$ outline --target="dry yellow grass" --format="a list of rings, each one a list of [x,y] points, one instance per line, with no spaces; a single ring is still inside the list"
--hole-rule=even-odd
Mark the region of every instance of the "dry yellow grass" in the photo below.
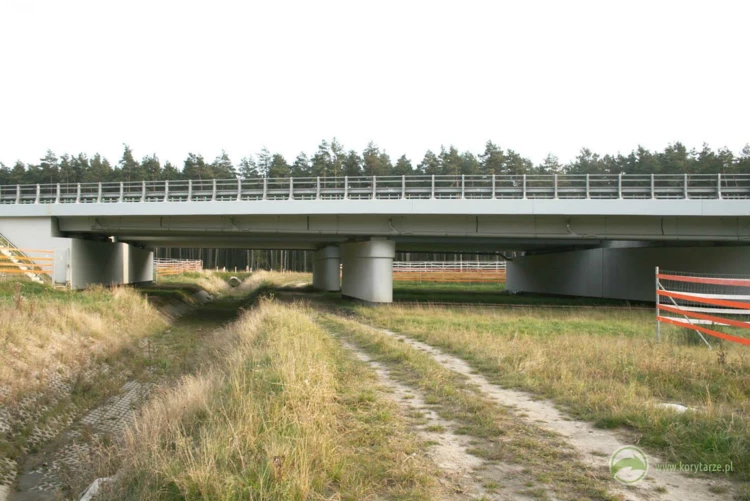
[[[34,390],[43,390],[52,374],[66,379],[75,378],[78,373],[94,361],[111,355],[140,337],[152,334],[166,325],[162,317],[135,291],[125,288],[108,289],[97,287],[82,292],[24,296],[19,293],[0,301],[0,389],[0,397],[11,403],[20,394]]]
[[[179,387],[150,402],[128,432],[124,445],[114,454],[121,460],[119,480],[111,496],[118,499],[364,499],[378,497],[400,497],[414,499],[432,499],[436,493],[429,465],[417,452],[420,446],[408,432],[393,405],[372,393],[373,375],[362,368],[328,334],[311,320],[306,307],[286,306],[263,300],[259,306],[225,329],[218,358],[221,367],[184,380]]]
[[[750,355],[745,347],[727,343],[709,351],[704,344],[685,344],[683,334],[675,329],[664,329],[664,342],[655,342],[653,313],[604,310],[504,310],[390,306],[379,308],[356,307],[355,311],[370,323],[404,333],[457,354],[494,379],[508,386],[519,387],[551,398],[569,407],[576,416],[593,421],[603,427],[627,426],[641,433],[640,443],[668,456],[668,460],[727,464],[732,460],[740,477],[749,478],[750,470],[746,458],[750,457]],[[657,406],[664,402],[684,404],[697,410],[680,414]]]

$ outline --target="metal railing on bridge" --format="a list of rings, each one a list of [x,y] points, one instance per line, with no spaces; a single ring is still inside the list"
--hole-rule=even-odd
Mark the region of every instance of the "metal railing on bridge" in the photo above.
[[[190,180],[14,185],[0,185],[0,203],[5,204],[125,203],[194,202],[229,201],[291,200],[481,199],[750,199],[750,174],[716,174],[640,175],[608,174],[572,175],[463,175],[351,177],[264,178],[217,180]]]

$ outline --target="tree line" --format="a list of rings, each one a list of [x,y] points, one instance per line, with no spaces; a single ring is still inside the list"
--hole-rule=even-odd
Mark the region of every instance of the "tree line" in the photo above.
[[[750,143],[737,155],[727,148],[714,150],[705,144],[700,150],[689,149],[679,141],[669,145],[662,151],[651,151],[640,146],[627,154],[598,154],[584,147],[571,162],[561,163],[555,155],[550,154],[537,164],[511,149],[504,149],[491,141],[487,142],[483,152],[478,154],[468,151],[461,152],[454,146],[442,147],[438,153],[428,150],[417,165],[404,155],[393,161],[388,153],[372,142],[360,153],[354,150],[347,150],[335,138],[331,141],[323,140],[314,154],[301,152],[290,164],[284,156],[264,148],[256,154],[245,156],[235,165],[224,150],[210,162],[199,154],[189,153],[181,166],[162,161],[154,154],[144,156],[138,161],[129,145],[125,145],[121,159],[115,164],[97,153],[91,159],[85,154],[58,156],[50,150],[36,163],[25,163],[19,160],[11,167],[0,163],[0,185],[155,180],[252,178],[372,176],[421,174],[426,175],[458,175],[581,174],[681,174],[750,173]]]

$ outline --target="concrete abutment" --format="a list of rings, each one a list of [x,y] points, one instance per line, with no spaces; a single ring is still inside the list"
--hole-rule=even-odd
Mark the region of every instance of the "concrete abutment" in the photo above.
[[[510,291],[563,295],[648,301],[655,301],[655,266],[667,270],[699,273],[745,275],[750,275],[750,248],[743,246],[697,246],[675,247],[651,246],[622,246],[523,256],[507,262],[506,288]]]

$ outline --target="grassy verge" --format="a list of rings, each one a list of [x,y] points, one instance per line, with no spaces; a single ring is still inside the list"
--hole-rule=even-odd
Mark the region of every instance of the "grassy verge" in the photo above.
[[[663,329],[665,342],[655,343],[653,314],[644,312],[581,310],[499,310],[394,306],[378,308],[358,306],[353,309],[359,317],[372,324],[400,332],[447,350],[465,359],[489,378],[505,386],[521,388],[553,399],[567,408],[575,416],[608,428],[623,427],[636,433],[635,441],[672,461],[734,464],[736,475],[746,481],[750,476],[750,355],[745,347],[728,343],[717,345],[719,349],[709,350],[702,344],[685,343],[685,334],[674,329]],[[697,410],[680,414],[657,406],[663,402],[680,403]]]
[[[162,318],[137,291],[125,288],[106,289],[97,287],[78,292],[56,291],[45,286],[29,282],[3,282],[0,287],[0,386],[3,390],[0,397],[7,401],[14,401],[20,394],[43,389],[50,384],[53,375],[72,379],[94,360],[102,360],[142,337],[153,334],[167,325]]]
[[[321,321],[328,329],[355,343],[387,365],[395,377],[406,384],[417,387],[424,392],[426,401],[437,406],[436,410],[442,417],[459,422],[462,426],[461,432],[480,439],[472,453],[487,459],[523,465],[527,489],[517,493],[547,500],[546,491],[554,492],[558,499],[612,499],[606,491],[608,476],[591,474],[575,459],[576,455],[561,438],[549,432],[525,423],[509,411],[486,399],[461,376],[440,366],[432,357],[373,329],[363,326],[357,322],[323,314]]]
[[[408,433],[396,408],[373,391],[374,376],[310,319],[310,312],[301,306],[286,306],[263,300],[259,306],[225,329],[216,356],[222,366],[185,379],[181,385],[149,403],[128,434],[124,445],[116,449],[111,467],[122,471],[112,496],[118,499],[303,499],[316,498],[365,499],[369,498],[432,499],[439,495],[430,464],[419,454],[420,444]]]

